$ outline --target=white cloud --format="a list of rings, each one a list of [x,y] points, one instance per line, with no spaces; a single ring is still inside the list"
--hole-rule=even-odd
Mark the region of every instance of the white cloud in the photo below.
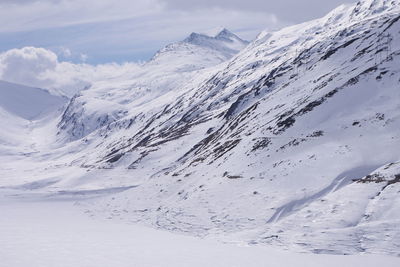
[[[43,48],[29,47],[25,47],[21,49],[13,49],[0,54],[0,79],[11,82],[25,85],[49,89],[50,91],[59,92],[70,97],[74,94],[96,81],[107,79],[128,73],[133,72],[140,67],[136,64],[132,63],[118,64],[114,63],[94,66],[86,64],[75,64],[68,62],[59,62],[57,55],[53,52]]]
[[[72,57],[66,57],[62,52],[58,53],[61,58],[75,61],[81,59],[79,55],[85,53],[88,57],[87,62],[94,63],[116,61],[120,62],[149,59],[157,50],[169,43],[184,39],[190,32],[204,32],[217,26],[223,26],[233,31],[245,39],[252,39],[262,30],[279,28],[283,24],[273,15],[266,11],[232,8],[223,8],[216,6],[200,6],[192,10],[175,8],[169,5],[163,0],[89,0],[85,1],[77,0],[39,0],[5,1],[0,0],[0,51],[16,47],[31,46],[40,46],[56,51],[61,47],[69,47],[72,52]]]
[[[6,52],[0,55],[0,63],[1,75],[4,79],[6,77],[8,81],[14,82],[23,81],[24,84],[35,84],[37,80],[43,79],[43,73],[49,70],[54,70],[57,66],[58,62],[57,59],[57,55],[52,52],[42,48],[27,47],[20,49],[13,49]]]
[[[62,47],[60,48],[62,56],[65,58],[70,58],[72,55],[72,53],[70,49],[65,47]]]
[[[163,9],[164,4],[156,0],[137,0],[133,1],[129,0],[90,0],[86,1],[78,0],[44,0],[0,1],[0,31],[4,32],[23,31],[44,28],[50,28],[67,26],[87,23],[104,22],[147,15],[156,13]]]
[[[161,0],[165,2],[167,7],[174,9],[178,9],[192,11],[201,8],[201,9],[216,7],[224,9],[246,11],[250,11],[267,14],[274,14],[280,21],[301,22],[320,17],[334,8],[344,3],[349,3],[359,1],[357,0],[330,0],[326,1],[318,0],[245,0],[247,1],[239,0],[200,0],[202,1],[194,0]]]
[[[79,55],[81,56],[80,57],[81,61],[86,62],[88,59],[88,55],[83,53]]]
[[[14,47],[33,46],[39,46],[49,48],[55,51],[60,47],[69,47],[72,51],[72,56],[68,57],[59,52],[60,58],[77,61],[82,59],[79,55],[84,53],[88,57],[86,62],[99,63],[115,61],[119,62],[149,59],[157,50],[168,43],[177,41],[182,39],[192,32],[206,32],[211,29],[220,26],[228,28],[243,38],[250,40],[263,30],[273,30],[299,21],[321,16],[340,3],[357,1],[355,0],[331,0],[327,1],[315,0],[196,0],[83,0],[0,0],[0,52]]]

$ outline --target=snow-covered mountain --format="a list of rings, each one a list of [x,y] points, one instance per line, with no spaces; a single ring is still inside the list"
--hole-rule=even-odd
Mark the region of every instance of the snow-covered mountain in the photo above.
[[[25,86],[4,81],[0,81],[0,108],[24,119],[35,119],[48,113],[56,110],[68,101],[65,97],[53,95],[43,89]]]
[[[191,33],[189,37],[180,42],[175,43],[168,45],[156,53],[148,65],[152,66],[161,64],[166,68],[174,68],[175,71],[191,71],[216,65],[231,58],[250,43],[247,41],[243,40],[228,30],[223,28],[219,33],[214,36],[210,36],[198,33]]]
[[[66,140],[75,140],[85,136],[97,129],[123,118],[130,118],[124,122],[130,124],[130,120],[134,117],[144,121],[144,117],[155,113],[154,109],[158,111],[161,104],[172,102],[175,97],[186,90],[182,87],[192,87],[207,77],[214,66],[226,61],[243,49],[248,43],[227,30],[224,29],[214,37],[193,33],[183,41],[169,45],[157,52],[153,58],[134,73],[109,81],[98,83],[92,86],[90,90],[83,91],[72,99],[60,123],[61,134],[67,132]]]
[[[198,235],[213,235],[225,240],[278,245],[297,250],[324,253],[350,254],[365,252],[397,255],[400,244],[400,214],[397,208],[400,200],[400,156],[397,150],[400,145],[400,0],[366,0],[352,5],[343,5],[320,19],[272,32],[263,32],[250,45],[225,30],[213,37],[193,34],[183,41],[160,50],[138,73],[95,84],[74,97],[58,121],[58,140],[49,150],[43,149],[39,167],[32,174],[36,180],[35,189],[69,192],[80,190],[110,190],[116,194],[82,203],[89,214],[148,224],[165,229]],[[33,188],[27,181],[20,188]]]
[[[0,81],[0,120],[1,124],[0,131],[0,158],[4,159],[0,168],[1,177],[0,182],[0,187],[3,185],[2,182],[7,175],[4,171],[8,169],[6,161],[10,160],[11,165],[16,166],[21,162],[21,159],[14,161],[10,155],[19,154],[30,153],[34,147],[30,143],[32,138],[30,129],[36,125],[35,121],[45,120],[50,117],[52,118],[62,110],[68,99],[59,95],[52,95],[47,90],[25,86],[4,81]],[[21,182],[18,178],[15,182]]]

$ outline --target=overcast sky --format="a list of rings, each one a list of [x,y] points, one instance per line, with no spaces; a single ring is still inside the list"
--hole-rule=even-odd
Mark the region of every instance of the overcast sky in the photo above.
[[[168,43],[183,39],[192,32],[210,32],[217,28],[226,27],[240,36],[249,40],[255,37],[257,33],[265,29],[272,30],[288,25],[309,20],[323,16],[332,9],[341,4],[354,2],[357,0],[201,0],[195,1],[185,0],[6,0],[0,0],[0,52],[15,48],[21,48],[27,46],[43,47],[51,50],[57,54],[60,59],[75,62],[86,61],[93,64],[111,62],[120,62],[146,60],[157,50]]]

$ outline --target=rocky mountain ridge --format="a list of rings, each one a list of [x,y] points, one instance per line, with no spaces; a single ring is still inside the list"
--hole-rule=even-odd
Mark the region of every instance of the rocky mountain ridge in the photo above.
[[[272,32],[264,32],[237,54],[224,59],[218,50],[208,55],[212,60],[203,57],[204,49],[191,50],[196,39],[224,39],[228,32],[212,37],[193,35],[184,41],[160,51],[140,72],[128,77],[98,83],[74,97],[54,127],[58,134],[51,150],[38,157],[42,160],[57,159],[55,164],[42,163],[48,174],[41,178],[40,190],[71,192],[108,189],[116,193],[111,196],[96,198],[81,205],[91,215],[147,224],[156,227],[200,236],[211,235],[230,241],[244,240],[251,244],[272,244],[296,250],[335,254],[376,253],[398,255],[400,240],[398,204],[400,200],[399,182],[400,104],[400,0],[365,0],[353,5],[343,5],[320,19]]]

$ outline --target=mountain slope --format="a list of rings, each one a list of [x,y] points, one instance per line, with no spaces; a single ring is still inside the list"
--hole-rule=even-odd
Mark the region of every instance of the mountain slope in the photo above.
[[[56,190],[60,187],[75,192],[79,190],[124,189],[110,197],[98,198],[83,204],[88,214],[149,224],[160,228],[198,235],[213,235],[225,240],[245,240],[250,243],[274,244],[297,250],[319,253],[348,254],[366,252],[398,255],[400,243],[400,216],[396,208],[400,199],[399,180],[400,110],[399,106],[400,60],[400,1],[366,0],[353,5],[343,5],[321,19],[286,28],[276,32],[264,32],[238,54],[225,62],[205,68],[203,64],[196,64],[195,70],[186,67],[203,57],[186,57],[189,45],[196,36],[163,51],[172,64],[160,63],[164,55],[156,55],[138,74],[96,84],[71,100],[58,125],[60,145],[51,155],[68,175],[46,187],[46,179],[42,190]],[[210,37],[200,37],[203,47],[216,47],[208,42]],[[55,167],[47,171],[48,177],[60,170]],[[224,38],[224,33],[211,39]]]
[[[67,102],[66,98],[59,96],[52,95],[47,91],[42,89],[25,86],[4,81],[0,81],[0,119],[1,123],[0,132],[0,140],[1,152],[5,152],[8,148],[21,149],[20,145],[23,145],[29,134],[30,120],[39,120],[47,116],[51,116]]]
[[[79,159],[82,165],[121,169],[128,168],[130,174],[140,186],[120,194],[112,200],[104,199],[111,210],[128,210],[127,218],[143,221],[168,229],[203,234],[213,231],[223,234],[240,230],[251,231],[240,235],[253,242],[279,244],[287,246],[295,242],[296,249],[330,253],[356,253],[361,251],[395,253],[398,242],[398,214],[392,213],[386,220],[365,221],[366,207],[371,207],[371,197],[380,194],[386,181],[395,180],[396,168],[379,183],[352,183],[379,168],[397,164],[399,156],[394,148],[400,145],[398,128],[400,116],[398,107],[399,57],[399,2],[390,2],[390,7],[386,8],[385,2],[369,1],[352,6],[342,6],[321,19],[275,32],[262,34],[233,60],[213,71],[199,84],[182,89],[175,102],[160,104],[159,110],[142,123],[123,128],[124,119],[108,125],[108,138],[98,143],[96,154]],[[384,227],[388,239],[380,245],[379,237],[368,234]],[[385,209],[393,209],[399,196],[391,193],[392,202],[386,203]],[[382,213],[380,204],[374,204],[371,213]],[[387,182],[391,184],[382,191],[397,189],[398,184]],[[115,127],[118,138],[112,138]],[[372,4],[375,11],[369,12]],[[135,199],[128,203],[125,199]]]
[[[158,51],[151,60],[146,64],[153,67],[160,64],[167,68],[175,67],[175,71],[192,71],[207,67],[211,67],[230,59],[250,43],[244,40],[243,40],[228,30],[224,29],[214,36],[210,36],[203,34],[193,33],[183,41],[171,44]]]
[[[23,119],[8,112],[2,108],[0,106],[0,117],[2,124],[2,126],[0,130],[0,146],[4,153],[4,146],[17,146],[20,142],[21,132],[26,123]]]
[[[51,94],[47,91],[42,89],[25,86],[7,82],[3,81],[0,81],[0,107],[7,111],[25,119],[33,119],[62,107],[63,104],[67,102],[67,99],[60,96],[56,96]]]
[[[227,60],[248,44],[232,33],[225,29],[214,37],[194,33],[183,41],[169,45],[159,51],[153,58],[134,73],[126,76],[95,84],[89,90],[83,91],[72,99],[60,123],[60,133],[64,140],[75,140],[81,138],[102,127],[119,120],[127,118],[126,125],[132,125],[133,121],[143,121],[158,111],[159,107],[170,102],[183,91],[184,86],[192,87],[209,75],[209,69]]]

